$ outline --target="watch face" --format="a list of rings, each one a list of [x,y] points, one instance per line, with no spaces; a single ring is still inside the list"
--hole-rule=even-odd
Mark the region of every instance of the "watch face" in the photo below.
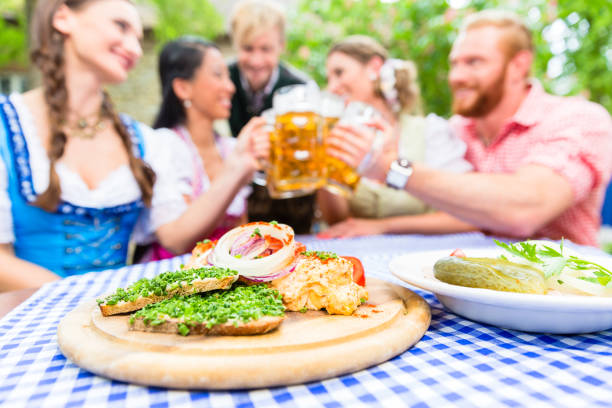
[[[396,162],[398,165],[404,168],[410,168],[412,167],[412,163],[407,159],[403,158],[401,159],[397,159]]]

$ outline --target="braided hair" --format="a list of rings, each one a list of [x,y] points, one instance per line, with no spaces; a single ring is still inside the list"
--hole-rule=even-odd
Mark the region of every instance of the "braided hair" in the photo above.
[[[95,0],[46,0],[37,2],[32,19],[31,30],[31,61],[41,70],[44,93],[44,97],[47,107],[51,135],[48,153],[50,162],[49,175],[49,185],[46,191],[39,195],[33,204],[49,212],[55,211],[59,205],[61,194],[61,189],[58,175],[55,168],[57,161],[63,156],[67,139],[63,126],[67,115],[68,96],[64,58],[64,39],[61,33],[53,27],[53,19],[56,11],[63,5],[76,10]],[[136,157],[133,152],[131,139],[127,129],[120,119],[107,93],[103,93],[102,114],[111,119],[114,129],[120,137],[127,151],[130,168],[141,190],[141,195],[145,205],[150,206],[156,177],[151,167],[141,159]]]

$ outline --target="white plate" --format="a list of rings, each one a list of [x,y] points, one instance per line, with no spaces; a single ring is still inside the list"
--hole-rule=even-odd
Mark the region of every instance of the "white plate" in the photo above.
[[[437,260],[450,254],[452,249],[412,253],[393,258],[389,265],[391,272],[400,279],[412,285],[434,293],[441,303],[453,312],[469,319],[505,328],[531,332],[562,334],[586,333],[600,331],[612,328],[612,298],[604,297],[569,295],[543,295],[525,294],[466,287],[450,284],[437,280],[433,275],[433,266]],[[469,257],[498,257],[504,250],[498,249],[462,249]],[[612,269],[612,257],[596,256],[589,255],[584,258],[597,263]]]

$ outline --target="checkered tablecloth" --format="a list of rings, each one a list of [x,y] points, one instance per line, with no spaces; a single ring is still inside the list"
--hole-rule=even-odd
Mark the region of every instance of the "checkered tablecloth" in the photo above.
[[[143,276],[150,276],[178,266],[185,258],[176,259],[68,278],[45,286],[0,321],[0,407],[52,407],[56,406],[119,407],[226,407],[305,407],[412,406],[419,407],[460,406],[530,406],[578,407],[583,406],[612,406],[612,331],[586,335],[562,336],[528,334],[484,325],[464,319],[445,310],[432,294],[412,288],[426,299],[432,310],[431,326],[420,342],[406,352],[382,364],[346,376],[296,386],[225,392],[191,392],[139,386],[102,378],[81,369],[62,355],[56,342],[56,330],[60,319],[81,302],[125,285]],[[492,243],[489,237],[474,233],[433,237],[415,236],[385,236],[347,240],[318,241],[311,237],[300,237],[311,249],[336,251],[341,254],[358,256],[363,261],[367,275],[399,282],[389,274],[388,263],[393,257],[411,251],[463,247],[490,247]]]

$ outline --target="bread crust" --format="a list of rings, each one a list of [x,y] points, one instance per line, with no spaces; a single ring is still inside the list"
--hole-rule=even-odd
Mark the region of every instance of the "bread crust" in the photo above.
[[[107,305],[103,304],[99,305],[100,310],[103,316],[107,316],[135,311],[141,309],[147,305],[160,302],[178,295],[188,295],[221,289],[229,289],[238,278],[238,274],[220,279],[211,278],[195,281],[191,284],[180,287],[168,292],[167,295],[161,296],[154,295],[140,298],[132,302],[127,302],[114,305]]]
[[[240,323],[236,326],[230,322],[216,325],[208,329],[205,323],[198,323],[190,327],[189,335],[193,334],[206,335],[225,335],[236,336],[264,334],[277,328],[284,320],[285,316],[264,316],[259,319],[245,323]],[[178,326],[182,321],[178,319],[168,318],[166,322],[154,326],[145,324],[142,316],[134,319],[134,323],[129,325],[129,329],[133,331],[142,331],[160,333],[178,334]]]

